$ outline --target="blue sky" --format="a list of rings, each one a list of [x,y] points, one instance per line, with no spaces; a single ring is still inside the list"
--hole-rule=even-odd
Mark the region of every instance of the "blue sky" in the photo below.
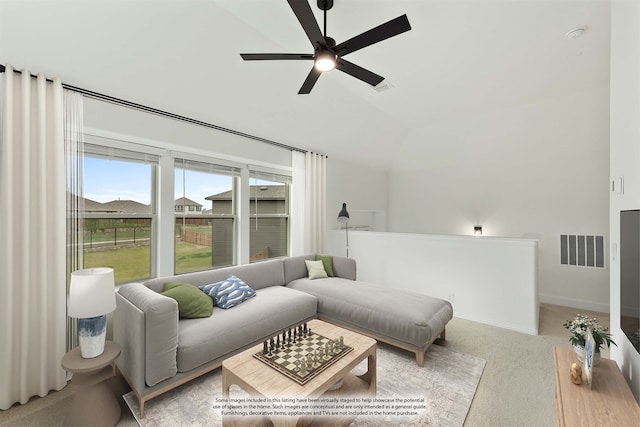
[[[151,180],[152,166],[147,164],[95,158],[85,156],[84,171],[84,197],[96,201],[103,203],[115,200],[133,200],[145,204],[149,204],[151,199]],[[230,190],[232,181],[230,177],[190,171],[186,171],[185,175],[186,189],[186,197],[203,205],[205,209],[211,209],[211,202],[204,199],[208,196]],[[182,197],[183,191],[182,169],[180,173],[176,173],[175,188],[176,198]]]
[[[145,204],[150,204],[151,198],[151,182],[152,166],[147,164],[89,157],[85,157],[84,168],[84,197],[99,202],[103,203],[115,200],[133,200]],[[202,205],[204,209],[211,209],[211,202],[204,199],[208,196],[231,190],[232,186],[232,177],[186,170],[184,176],[186,184],[184,193],[186,197]],[[175,199],[183,196],[183,178],[182,169],[176,169],[175,188]],[[256,184],[260,185],[273,183],[260,180],[254,183],[252,179],[251,185]]]

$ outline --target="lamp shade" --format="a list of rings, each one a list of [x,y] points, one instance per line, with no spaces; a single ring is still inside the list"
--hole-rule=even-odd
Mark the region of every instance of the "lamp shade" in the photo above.
[[[338,221],[342,223],[345,223],[349,221],[350,219],[349,214],[346,207],[346,203],[342,203],[342,208],[338,215]]]
[[[100,316],[111,312],[116,309],[116,301],[114,283],[114,273],[112,268],[90,268],[71,272],[69,296],[68,313],[69,317],[80,318],[90,318]]]

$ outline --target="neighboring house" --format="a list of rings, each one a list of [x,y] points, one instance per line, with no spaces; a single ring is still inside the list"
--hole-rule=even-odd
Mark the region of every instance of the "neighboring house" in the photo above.
[[[175,212],[180,213],[186,212],[187,213],[202,213],[202,205],[196,202],[185,197],[182,197],[175,200],[174,209]]]
[[[254,186],[250,186],[250,215],[277,214],[285,214],[288,212],[287,203],[287,193],[288,187],[285,185],[258,185]],[[211,210],[213,214],[232,214],[232,190],[221,193],[204,198],[212,202],[212,208]]]
[[[151,206],[132,200],[115,200],[104,203],[97,202],[91,199],[84,198],[82,201],[83,209],[83,213],[104,214],[147,214],[151,213]]]
[[[106,208],[106,212],[125,214],[132,213],[143,214],[147,214],[151,213],[151,209],[150,205],[146,205],[132,200],[116,200],[108,202],[102,204]]]
[[[81,202],[84,209],[82,210],[86,213],[103,213],[107,212],[105,206],[101,203],[90,199],[84,198],[85,199]]]
[[[132,200],[114,200],[109,202],[103,203],[87,198],[81,198],[80,202],[84,214],[87,214],[83,222],[85,231],[89,231],[98,229],[120,227],[128,227],[135,226],[144,228],[150,226],[150,220],[151,206]]]
[[[288,185],[257,185],[250,187],[250,255],[252,261],[269,257],[286,256],[288,252]],[[229,215],[233,214],[232,191],[227,191],[218,194],[209,196],[204,199],[212,201],[211,211],[213,215]],[[219,224],[213,222],[214,232],[214,252],[216,244],[220,244],[221,248],[228,243],[223,241],[222,236],[232,237],[231,223],[220,220]]]

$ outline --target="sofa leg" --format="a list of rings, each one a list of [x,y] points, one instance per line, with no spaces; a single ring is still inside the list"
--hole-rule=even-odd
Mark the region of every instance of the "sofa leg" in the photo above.
[[[144,408],[145,400],[144,400],[141,398],[139,398],[139,408],[140,418],[142,419],[144,416]]]
[[[443,329],[440,334],[439,337],[440,339],[445,340],[446,340],[446,328],[443,328]]]
[[[424,365],[425,359],[425,355],[424,351],[417,351],[415,352],[416,356],[416,360],[417,364],[419,367],[423,367]]]

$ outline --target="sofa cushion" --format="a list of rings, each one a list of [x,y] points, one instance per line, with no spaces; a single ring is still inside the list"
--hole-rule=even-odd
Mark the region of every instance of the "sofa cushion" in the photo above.
[[[413,293],[369,283],[338,278],[331,278],[320,281],[305,279],[299,279],[289,283],[288,287],[315,295],[318,299],[318,317],[344,325],[352,325],[364,331],[369,331],[374,335],[390,338],[419,347],[423,347],[431,343],[452,317],[453,311],[449,302],[421,294]]]
[[[284,269],[284,283],[287,284],[292,281],[298,279],[307,277],[308,273],[306,267],[305,260],[315,260],[315,255],[305,255],[301,256],[289,257],[283,259]]]
[[[168,282],[164,284],[162,295],[175,299],[178,304],[179,315],[183,318],[194,318],[209,317],[213,311],[213,301],[208,296],[195,286],[187,283],[173,282]]]
[[[265,337],[274,335],[287,328],[316,316],[317,300],[313,295],[280,286],[256,290],[256,297],[248,300],[230,310],[214,310],[212,317],[197,319],[182,319],[179,323],[177,362],[179,372],[185,372],[211,361],[256,344]]]
[[[322,261],[324,268],[325,271],[328,277],[334,277],[333,266],[333,256],[326,255],[316,255],[316,260],[318,260]]]
[[[218,307],[225,309],[229,309],[255,296],[256,292],[243,281],[235,276],[230,276],[222,281],[212,284],[199,286],[199,288],[213,300]]]
[[[317,261],[305,260],[306,267],[308,272],[308,277],[312,280],[322,278],[327,278],[328,276],[324,268],[324,265],[322,261]]]
[[[157,292],[162,292],[164,282],[174,281],[190,283],[197,286],[209,284],[221,281],[232,275],[242,278],[252,289],[256,290],[273,286],[281,286],[285,285],[282,259],[271,259],[250,264],[222,268],[159,278],[148,280],[144,284]]]
[[[339,277],[345,279],[356,280],[356,261],[352,258],[333,256],[333,268],[335,277]]]

